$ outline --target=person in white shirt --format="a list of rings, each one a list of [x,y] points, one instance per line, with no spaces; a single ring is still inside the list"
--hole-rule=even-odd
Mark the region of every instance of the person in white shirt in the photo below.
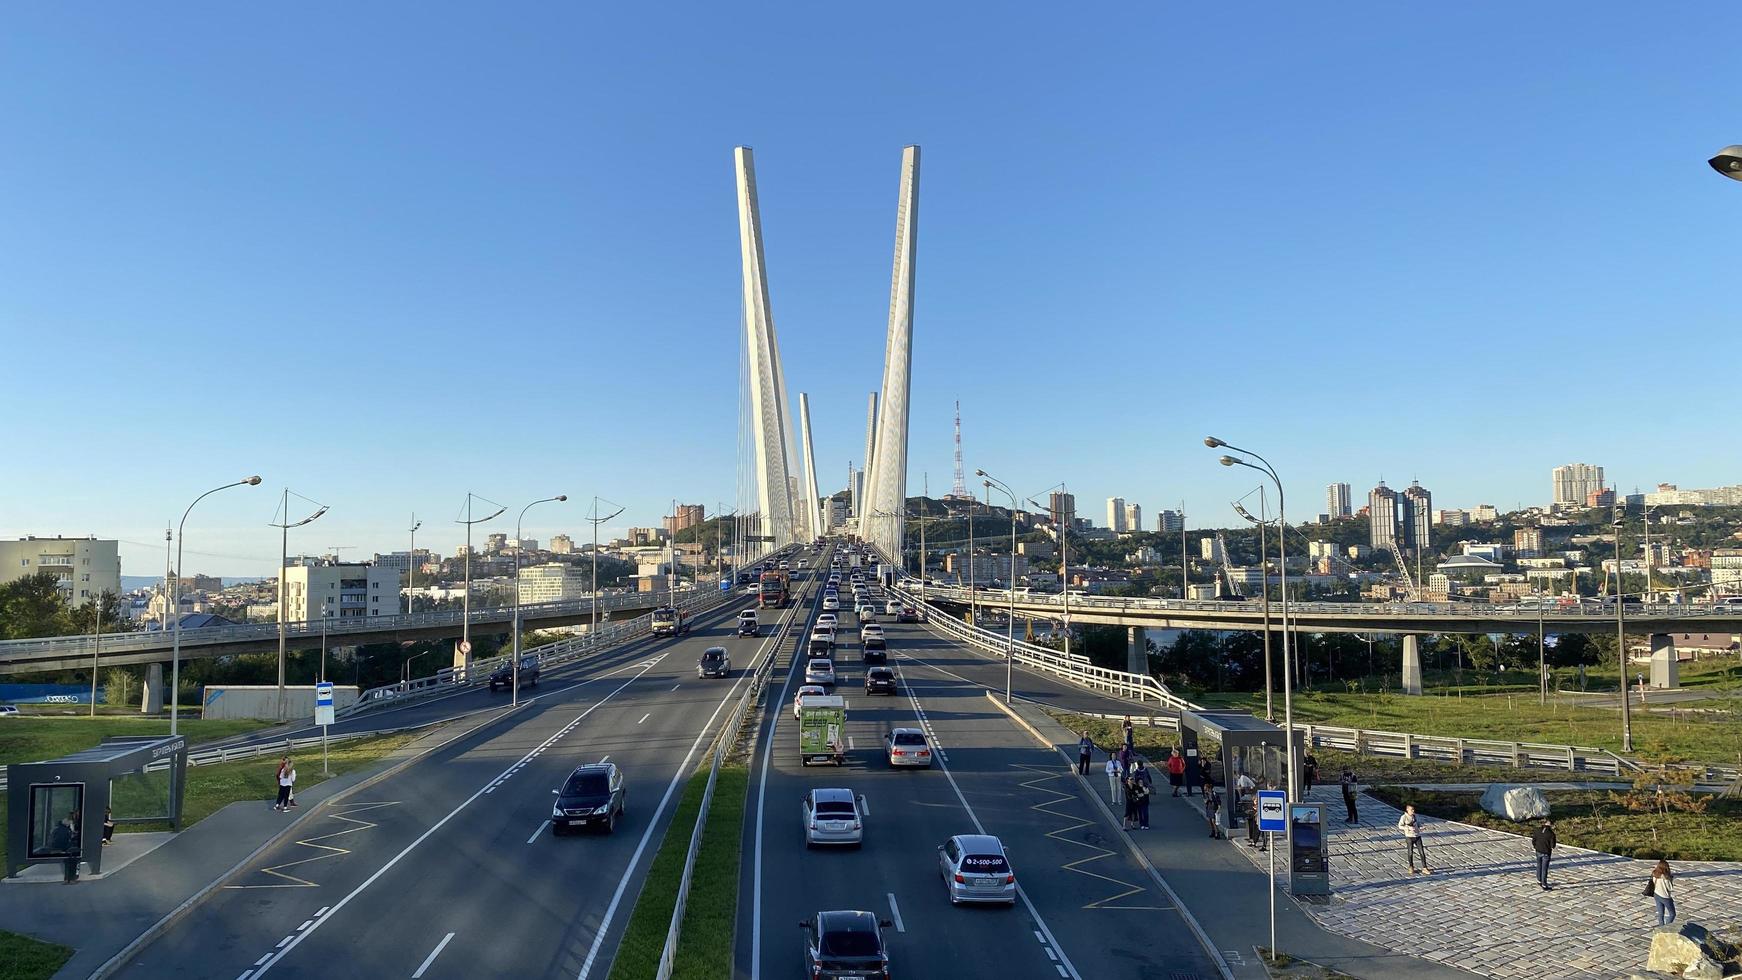
[[[295,804],[292,799],[293,788],[296,778],[295,767],[287,754],[281,761],[276,771],[277,795],[274,806],[275,811],[286,811]]]
[[[1413,804],[1408,804],[1396,825],[1404,835],[1411,874],[1431,874],[1432,870],[1428,863],[1421,835],[1421,827]],[[1418,852],[1421,858],[1421,870],[1417,871],[1415,861]]]
[[[1123,788],[1123,781],[1124,775],[1118,756],[1110,754],[1105,765],[1105,772],[1108,779],[1110,790],[1111,804],[1116,806],[1122,804],[1124,799]]]

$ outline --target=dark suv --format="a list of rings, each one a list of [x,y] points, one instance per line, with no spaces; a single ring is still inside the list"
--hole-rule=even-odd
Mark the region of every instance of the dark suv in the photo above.
[[[882,693],[893,695],[897,692],[897,681],[893,669],[885,666],[872,666],[865,671],[864,687],[867,695]]]
[[[551,829],[554,836],[560,836],[574,828],[603,827],[606,832],[613,832],[625,809],[625,790],[623,774],[614,763],[582,765],[572,773],[559,790],[553,791],[557,796],[551,815]]]
[[[889,978],[889,960],[880,930],[892,924],[886,920],[878,920],[872,913],[864,911],[825,911],[799,923],[806,932],[805,955],[806,975],[814,980],[837,980],[841,978]]]
[[[540,668],[537,656],[528,655],[521,658],[520,665],[520,686],[537,687],[540,674]],[[499,667],[489,676],[489,689],[493,692],[500,687],[506,689],[514,685],[512,662]]]

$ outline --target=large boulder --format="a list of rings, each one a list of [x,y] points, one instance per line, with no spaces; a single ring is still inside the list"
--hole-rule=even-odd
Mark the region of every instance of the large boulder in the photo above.
[[[1509,786],[1501,784],[1491,784],[1480,799],[1480,806],[1487,812],[1514,822],[1519,822],[1544,818],[1550,816],[1550,807],[1542,792],[1533,786]]]
[[[1678,975],[1687,980],[1720,980],[1725,974],[1725,961],[1735,958],[1736,950],[1727,943],[1711,935],[1707,929],[1694,922],[1657,928],[1654,932],[1646,966],[1650,970]]]

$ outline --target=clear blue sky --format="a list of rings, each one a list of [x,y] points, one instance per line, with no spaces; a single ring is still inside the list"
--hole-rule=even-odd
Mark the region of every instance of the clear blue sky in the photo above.
[[[189,526],[187,571],[266,575],[278,549],[271,514],[284,484],[334,507],[292,550],[402,548],[410,511],[427,520],[418,542],[451,552],[467,488],[513,505],[549,493],[602,494],[631,507],[619,523],[655,524],[672,497],[713,504],[734,497],[739,286],[731,147],[756,147],[774,308],[792,400],[810,391],[824,489],[862,455],[864,396],[879,384],[900,146],[924,146],[909,488],[950,489],[952,401],[961,399],[967,458],[1027,492],[1065,479],[1097,522],[1114,493],[1156,510],[1184,499],[1194,524],[1221,524],[1253,480],[1219,467],[1198,441],[1207,431],[1269,453],[1303,517],[1321,510],[1325,483],[1422,480],[1441,506],[1545,502],[1553,464],[1599,462],[1622,487],[1742,481],[1734,445],[1742,186],[1718,179],[1703,159],[1742,135],[1734,62],[1742,14],[1726,7],[1588,3],[1120,5],[1099,17],[1053,3],[1010,5],[498,5],[456,10],[421,4],[34,4],[12,8],[0,44],[0,340],[7,479],[0,481],[0,532],[118,536],[127,574],[160,572],[162,526],[204,488],[257,471],[266,483],[207,500]],[[584,503],[541,507],[528,533],[582,532]]]

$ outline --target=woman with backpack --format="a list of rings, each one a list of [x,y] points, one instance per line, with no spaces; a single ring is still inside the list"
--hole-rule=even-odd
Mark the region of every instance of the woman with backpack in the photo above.
[[[1658,926],[1664,926],[1674,922],[1676,915],[1676,909],[1674,901],[1674,875],[1666,860],[1660,860],[1651,872],[1644,894],[1653,897],[1658,915]]]

